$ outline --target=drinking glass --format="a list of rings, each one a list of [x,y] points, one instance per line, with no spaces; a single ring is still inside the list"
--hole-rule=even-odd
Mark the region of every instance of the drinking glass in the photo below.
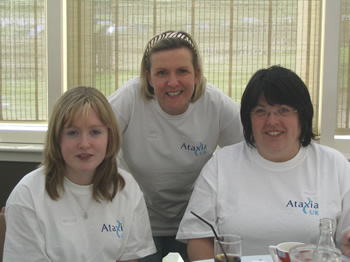
[[[239,262],[241,261],[242,253],[242,239],[240,236],[236,235],[223,234],[218,237],[218,239],[215,239],[214,248],[214,258],[215,262]]]
[[[312,261],[323,262],[341,262],[342,260],[342,255],[340,251],[338,249],[332,248],[327,247],[321,248],[321,254],[319,257],[315,256],[314,251],[316,247],[316,245],[312,244],[306,244],[302,245],[297,245],[290,249],[289,253],[291,260],[291,262],[304,262],[308,261],[308,262]]]

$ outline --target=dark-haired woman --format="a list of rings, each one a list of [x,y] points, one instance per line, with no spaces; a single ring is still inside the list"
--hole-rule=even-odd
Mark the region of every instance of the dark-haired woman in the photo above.
[[[310,243],[316,243],[319,233],[319,219],[326,217],[333,219],[336,244],[345,254],[349,256],[350,216],[350,164],[342,154],[334,149],[311,142],[315,137],[312,128],[313,108],[308,90],[302,80],[292,70],[277,66],[255,72],[248,84],[241,99],[241,119],[244,131],[245,141],[219,150],[202,170],[177,235],[177,239],[188,240],[188,251],[191,261],[213,257],[213,231],[189,212],[193,211],[212,223],[219,234],[237,234],[243,237],[243,255],[268,254],[268,245],[291,241]]]

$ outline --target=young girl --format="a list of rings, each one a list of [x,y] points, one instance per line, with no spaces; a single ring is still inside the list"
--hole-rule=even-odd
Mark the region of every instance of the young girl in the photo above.
[[[25,176],[13,190],[7,201],[5,216],[7,228],[4,251],[4,261],[119,261],[134,260],[155,253],[148,215],[143,195],[135,181],[129,173],[117,167],[116,157],[121,145],[121,134],[112,110],[103,94],[93,87],[77,87],[66,92],[61,96],[55,105],[49,122],[44,152],[44,160],[39,168]]]

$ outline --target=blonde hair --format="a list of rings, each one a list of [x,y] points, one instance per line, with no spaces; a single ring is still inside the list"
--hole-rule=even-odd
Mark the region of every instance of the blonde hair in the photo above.
[[[194,103],[196,101],[201,97],[205,90],[206,84],[206,79],[203,74],[203,66],[201,57],[198,50],[198,46],[190,34],[182,31],[167,31],[155,36],[150,40],[146,46],[142,59],[141,64],[140,74],[141,90],[141,95],[145,101],[149,101],[154,98],[155,95],[153,87],[149,84],[147,72],[150,72],[151,66],[151,55],[157,52],[165,50],[169,50],[183,48],[188,48],[192,55],[192,62],[195,72],[198,68],[199,70],[198,80],[195,86],[194,92],[191,98],[190,102]]]
[[[96,88],[80,86],[66,91],[58,100],[54,105],[52,114],[49,121],[44,150],[44,159],[40,166],[44,167],[46,179],[46,191],[53,200],[60,198],[60,193],[64,192],[64,188],[63,184],[66,165],[61,152],[61,148],[60,144],[64,125],[70,126],[77,118],[81,114],[85,117],[87,116],[89,109],[93,109],[101,121],[108,129],[108,143],[105,158],[97,168],[92,181],[92,191],[94,199],[97,201],[103,200],[112,201],[119,189],[121,190],[125,185],[125,181],[122,176],[118,173],[116,158],[121,146],[121,133],[112,109],[105,96]]]

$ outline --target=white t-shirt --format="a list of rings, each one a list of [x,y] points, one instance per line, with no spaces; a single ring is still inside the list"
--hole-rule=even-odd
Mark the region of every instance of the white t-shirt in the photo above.
[[[69,261],[80,262],[112,261],[136,259],[156,252],[151,233],[148,215],[143,195],[134,179],[126,171],[119,169],[120,173],[126,181],[126,185],[123,190],[119,191],[112,202],[103,201],[99,203],[92,199],[91,186],[81,186],[74,184],[66,178],[64,182],[65,191],[60,199],[55,201],[50,198],[45,189],[45,178],[42,167],[25,176],[14,189],[7,200],[5,216],[7,226],[4,250],[4,261],[44,261],[65,262]],[[81,204],[87,209],[88,218],[84,219]]]
[[[216,149],[218,145],[223,146],[233,144],[243,140],[243,134],[239,111],[239,105],[213,85],[207,84],[205,92],[199,100],[191,104],[186,112],[180,115],[169,115],[160,108],[158,101],[154,99],[149,102],[145,102],[140,95],[140,78],[133,78],[109,97],[109,101],[113,109],[120,126],[123,137],[122,149],[119,155],[119,164],[133,175],[144,193],[154,236],[175,236],[180,222],[187,205],[196,180],[202,168]]]
[[[269,253],[268,246],[283,242],[292,241],[307,243],[316,243],[319,233],[319,219],[326,217],[333,219],[334,223],[336,240],[339,245],[342,234],[346,229],[350,229],[350,165],[346,158],[339,152],[327,147],[312,143],[307,147],[302,147],[297,155],[291,160],[281,163],[272,162],[262,158],[256,150],[243,143],[223,148],[214,154],[203,169],[198,179],[189,204],[178,231],[177,239],[181,240],[214,236],[211,228],[190,213],[192,211],[212,223],[219,234],[229,233],[241,235],[243,239],[243,255],[260,255]]]

